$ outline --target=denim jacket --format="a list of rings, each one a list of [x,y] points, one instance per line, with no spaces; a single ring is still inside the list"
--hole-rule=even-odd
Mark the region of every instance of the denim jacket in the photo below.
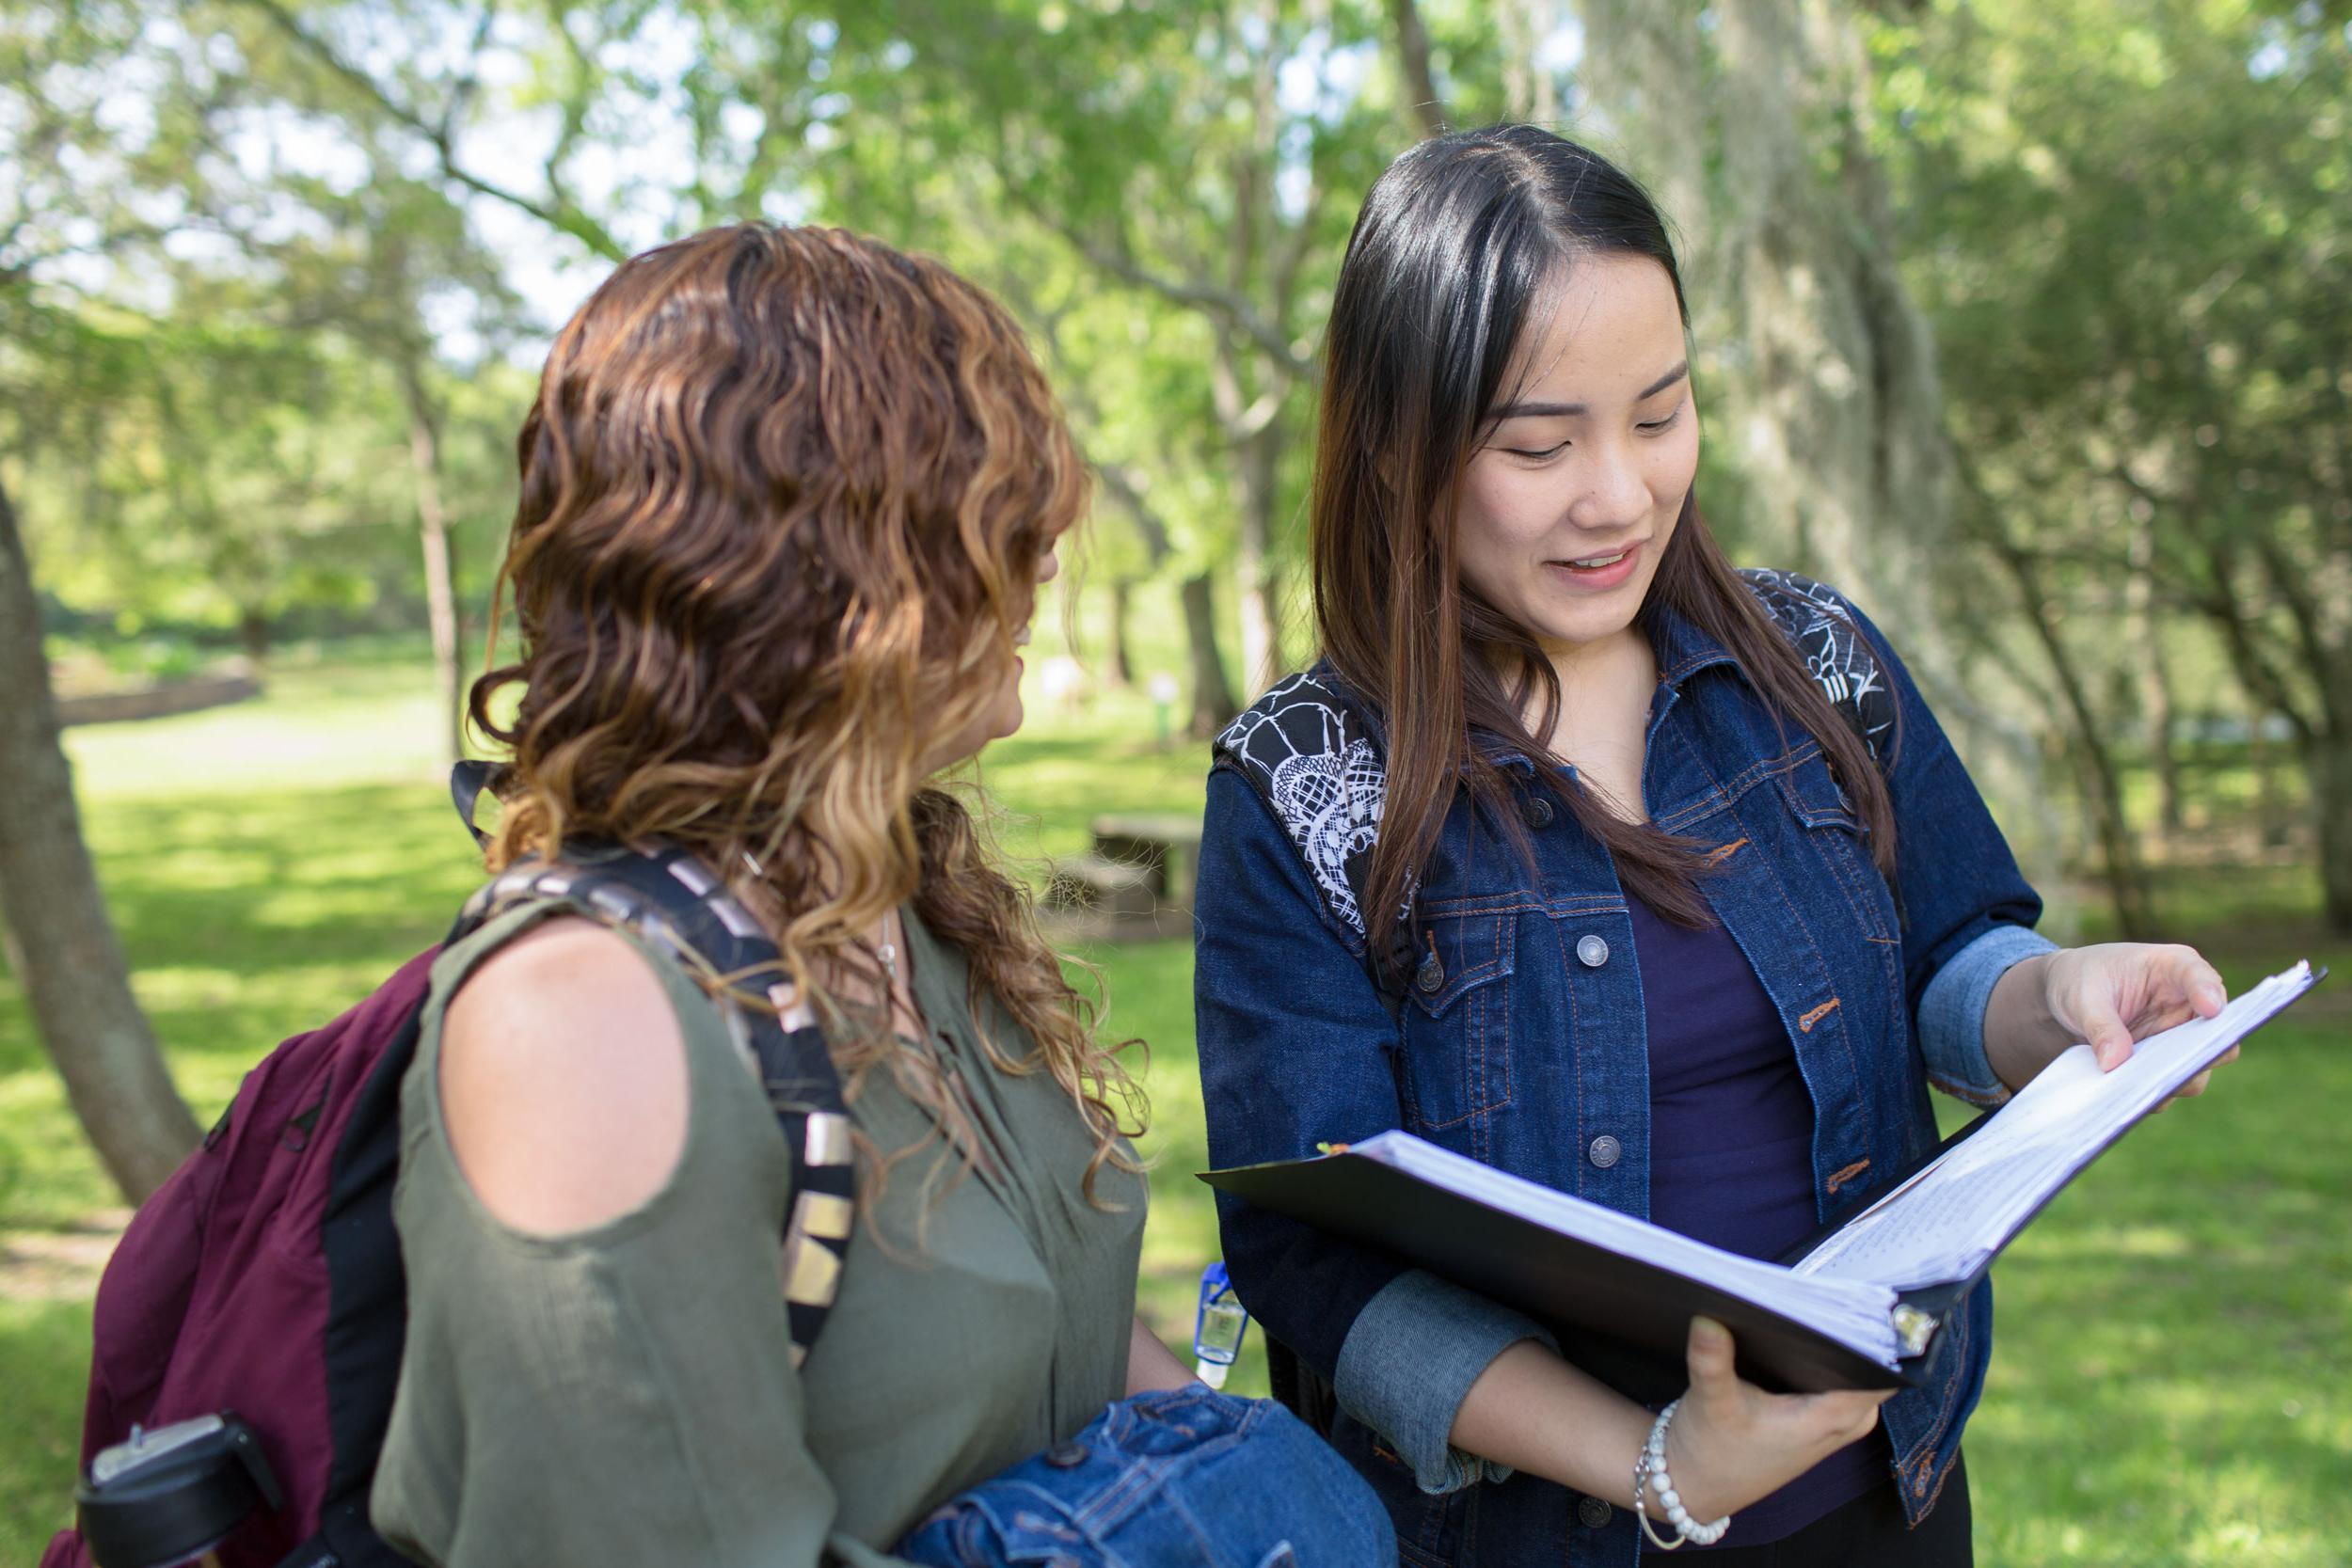
[[[1314,677],[1337,697],[1330,757],[1315,764],[1309,808],[1325,839],[1294,836],[1303,816],[1289,795],[1281,812],[1243,744],[1280,688],[1220,738],[1210,779],[1195,901],[1199,1046],[1212,1163],[1219,1167],[1303,1156],[1317,1144],[1401,1128],[1475,1159],[1646,1218],[1649,1098],[1644,998],[1626,904],[1613,866],[1524,756],[1487,750],[1515,774],[1534,863],[1459,790],[1408,910],[1421,963],[1399,997],[1375,986],[1365,960],[1364,920],[1330,869],[1334,854],[1361,851],[1376,830],[1382,737],[1378,721],[1325,667]],[[1812,1158],[1818,1220],[1841,1224],[1935,1142],[1929,1085],[1982,1104],[2004,1098],[1981,1037],[1985,1006],[2001,972],[2051,944],[2030,931],[2041,907],[1941,729],[1877,629],[1841,598],[1807,583],[1828,647],[1857,637],[1893,699],[1893,736],[1873,736],[1897,817],[1899,900],[1874,866],[1867,836],[1809,734],[1779,723],[1726,650],[1662,606],[1645,616],[1661,674],[1648,719],[1644,796],[1653,823],[1708,847],[1704,892],[1780,1013],[1816,1111]],[[1640,1555],[1634,1519],[1604,1500],[1474,1461],[1446,1446],[1460,1399],[1495,1355],[1521,1338],[1552,1338],[1534,1321],[1400,1261],[1219,1195],[1224,1254],[1243,1303],[1338,1396],[1332,1438],[1390,1503],[1405,1564],[1617,1566]],[[1883,1407],[1898,1487],[1915,1521],[1934,1504],[1980,1388],[1991,1347],[1991,1291],[1980,1286],[1951,1317],[1929,1382]],[[1653,1405],[1680,1391],[1594,1347],[1567,1347],[1570,1357]],[[1840,678],[1807,650],[1817,679]]]

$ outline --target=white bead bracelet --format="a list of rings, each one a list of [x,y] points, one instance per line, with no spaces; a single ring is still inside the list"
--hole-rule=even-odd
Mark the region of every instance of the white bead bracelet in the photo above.
[[[1667,1470],[1664,1450],[1666,1433],[1681,1401],[1671,1402],[1658,1416],[1634,1466],[1634,1512],[1644,1532],[1660,1550],[1674,1550],[1687,1544],[1712,1544],[1723,1537],[1732,1522],[1727,1514],[1705,1525],[1692,1520],[1681,1501]],[[1644,1496],[1652,1478],[1656,1481],[1654,1495],[1677,1534],[1671,1541],[1661,1534],[1650,1520],[1644,1506]]]

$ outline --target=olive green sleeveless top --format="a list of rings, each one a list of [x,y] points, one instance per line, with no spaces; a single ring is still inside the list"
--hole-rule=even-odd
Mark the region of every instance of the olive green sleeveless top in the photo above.
[[[1080,1184],[1094,1145],[1068,1097],[1044,1071],[1022,1077],[996,1070],[970,1023],[964,959],[904,911],[911,986],[945,1063],[963,1083],[988,1157],[969,1171],[937,1135],[932,1116],[877,1071],[850,1108],[853,1122],[884,1153],[922,1146],[895,1166],[874,1215],[860,1214],[834,1313],[803,1368],[793,1368],[779,1269],[791,1165],[773,1115],[711,1001],[674,965],[639,947],[668,990],[685,1040],[691,1085],[687,1145],[666,1186],[633,1212],[556,1239],[515,1232],[481,1206],[456,1166],[437,1095],[442,1019],[450,998],[487,956],[561,904],[509,913],[439,957],[402,1103],[402,1161],[394,1204],[410,1291],[405,1358],[372,1503],[375,1526],[401,1551],[445,1568],[673,1563],[787,1568],[894,1562],[886,1548],[943,1500],[1078,1430],[1123,1392],[1146,1194],[1141,1179],[1105,1166],[1090,1205]],[[1020,1060],[1029,1041],[992,1005],[987,1024]]]

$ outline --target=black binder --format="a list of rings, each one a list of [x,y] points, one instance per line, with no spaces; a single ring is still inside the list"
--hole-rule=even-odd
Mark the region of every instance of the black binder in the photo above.
[[[1684,1353],[1689,1318],[1701,1313],[1723,1322],[1735,1336],[1740,1375],[1772,1391],[1895,1387],[1927,1379],[1944,1337],[1936,1331],[1965,1292],[1965,1284],[1917,1293],[1914,1307],[1922,1314],[1920,1352],[1890,1370],[1806,1323],[1653,1262],[1625,1256],[1528,1218],[1446,1190],[1375,1159],[1344,1151],[1314,1158],[1208,1172],[1200,1180],[1258,1206],[1308,1222],[1329,1233],[1377,1248],[1526,1313],[1552,1330],[1565,1347],[1592,1337],[1678,1365]]]
[[[1679,1364],[1684,1353],[1689,1318],[1701,1313],[1724,1323],[1736,1338],[1740,1375],[1774,1392],[1891,1388],[1920,1384],[1931,1376],[1948,1321],[1993,1262],[1990,1257],[1967,1276],[1898,1292],[1889,1323],[1901,1354],[1883,1365],[1817,1326],[1656,1261],[1633,1257],[1343,1147],[1315,1157],[1201,1173],[1200,1180],[1260,1207],[1305,1221],[1331,1234],[1376,1248],[1526,1313],[1555,1332],[1575,1361],[1588,1361],[1575,1347],[1589,1343],[1602,1360],[1623,1361],[1628,1354]],[[1996,1254],[2131,1124],[2070,1151],[2070,1169],[1993,1244]],[[1921,1170],[1999,1117],[1997,1109],[1971,1120],[1882,1190],[1893,1195]],[[2322,970],[2262,1009],[2213,1055],[2258,1027],[2326,974]],[[1831,1227],[1784,1255],[1783,1264],[1803,1258],[1841,1227]]]

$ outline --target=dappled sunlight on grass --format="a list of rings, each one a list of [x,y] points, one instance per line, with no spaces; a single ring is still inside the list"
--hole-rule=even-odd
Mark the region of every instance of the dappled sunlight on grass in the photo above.
[[[1997,1340],[1991,1381],[1967,1437],[1984,1563],[2341,1564],[2352,1513],[2352,1307],[2342,1283],[2352,1276],[2352,1169],[2342,1156],[2341,1109],[2352,1095],[2352,1058],[2342,1027],[2298,1008],[2249,1042],[2245,1059],[2217,1075],[2215,1090],[2137,1129],[2051,1205],[1994,1268]]]
[[[429,671],[405,664],[273,669],[263,699],[170,719],[67,730],[67,748],[86,800],[168,797],[191,790],[318,788],[390,778],[431,780],[437,776],[436,710]]]
[[[2180,1258],[2190,1252],[2190,1242],[2176,1229],[2138,1227],[2103,1229],[2097,1233],[2070,1237],[2049,1243],[2047,1250],[2051,1256],[2079,1259],[2112,1259]]]

